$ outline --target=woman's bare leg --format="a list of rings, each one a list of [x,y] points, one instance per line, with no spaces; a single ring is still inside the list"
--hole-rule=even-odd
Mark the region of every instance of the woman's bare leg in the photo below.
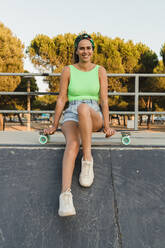
[[[92,159],[91,150],[91,141],[92,131],[96,131],[100,129],[102,127],[103,123],[102,117],[101,117],[100,113],[97,112],[88,105],[84,103],[83,103],[78,106],[79,128],[82,142],[83,150],[83,159],[89,161],[93,160]]]
[[[66,146],[63,158],[62,167],[62,191],[60,192],[64,192],[69,188],[70,190],[71,186],[73,173],[75,165],[75,161],[78,153],[79,152],[80,142],[80,137],[79,128],[76,122],[72,121],[68,121],[64,123],[62,127],[62,131],[65,137],[66,141]]]

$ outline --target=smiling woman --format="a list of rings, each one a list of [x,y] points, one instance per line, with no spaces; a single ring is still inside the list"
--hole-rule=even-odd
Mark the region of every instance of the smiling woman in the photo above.
[[[95,46],[94,43],[94,42],[90,35],[86,34],[81,34],[83,35],[79,35],[76,39],[74,45],[75,48],[74,53],[74,63],[78,63],[79,61],[78,50],[81,50],[85,49],[85,48],[81,46],[80,48],[80,45],[81,44],[80,41],[86,41],[87,45],[87,49],[90,50],[92,50],[93,51]]]
[[[62,168],[62,188],[59,200],[59,210],[58,212],[60,216],[64,216],[75,215],[76,213],[73,203],[71,189],[72,177],[75,165],[75,161],[78,154],[81,140],[83,151],[83,155],[81,163],[81,172],[79,178],[80,185],[84,187],[90,187],[94,181],[93,160],[91,152],[91,142],[92,132],[100,130],[103,126],[103,130],[107,137],[111,136],[116,132],[109,127],[108,89],[106,70],[101,66],[91,63],[91,59],[94,51],[94,43],[90,35],[86,34],[82,34],[77,37],[74,44],[74,65],[65,66],[61,74],[60,86],[60,90],[56,105],[54,121],[54,126],[44,130],[44,134],[53,134],[57,129],[60,117],[63,111],[66,101],[69,100],[69,107],[65,110],[62,127],[62,131],[66,140],[66,146],[63,159]],[[98,104],[99,98],[101,103],[102,112]]]
[[[91,42],[87,40],[84,40],[80,41],[80,42],[76,51],[76,56],[77,54],[79,62],[81,59],[83,63],[84,58],[86,60],[84,61],[89,60],[90,60],[92,55],[93,55],[93,51],[92,47],[90,43]]]

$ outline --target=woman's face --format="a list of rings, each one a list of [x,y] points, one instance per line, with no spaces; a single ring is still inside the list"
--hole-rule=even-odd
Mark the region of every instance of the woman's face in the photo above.
[[[79,61],[85,62],[90,61],[91,57],[92,57],[93,53],[92,45],[90,41],[86,39],[84,39],[80,41],[78,45],[78,47],[76,53],[79,57]]]

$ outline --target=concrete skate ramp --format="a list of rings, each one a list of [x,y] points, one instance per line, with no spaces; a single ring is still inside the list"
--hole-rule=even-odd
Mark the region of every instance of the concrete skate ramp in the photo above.
[[[115,149],[111,148],[99,149],[93,149],[95,180],[93,186],[87,189],[79,186],[78,179],[80,170],[81,150],[78,156],[73,178],[72,190],[74,203],[77,212],[77,216],[62,218],[58,216],[58,198],[60,193],[61,183],[61,163],[64,150],[61,148],[38,148],[34,147],[18,148],[0,148],[0,248],[7,248],[112,248],[165,248],[165,196],[164,192],[165,184],[165,149],[142,149],[130,148]]]

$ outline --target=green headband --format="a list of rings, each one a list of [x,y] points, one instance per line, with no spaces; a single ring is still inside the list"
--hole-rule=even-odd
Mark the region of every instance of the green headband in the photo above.
[[[85,33],[84,34],[77,36],[76,40],[75,38],[74,46],[76,50],[78,47],[79,42],[84,39],[86,39],[90,41],[92,45],[92,46],[94,50],[95,44],[94,46],[94,42],[90,35],[89,35]]]

